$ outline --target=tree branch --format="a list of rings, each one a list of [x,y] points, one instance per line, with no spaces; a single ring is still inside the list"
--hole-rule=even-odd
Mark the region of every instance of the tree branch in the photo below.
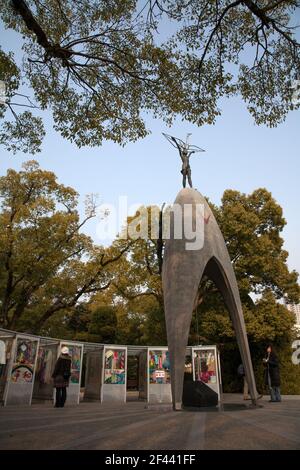
[[[267,12],[275,9],[283,4],[285,4],[288,2],[285,0],[280,0],[272,4],[265,6],[267,7],[262,8],[262,10],[265,14]],[[289,1],[288,3],[290,3]]]
[[[131,241],[118,253],[118,255],[112,258],[110,258],[104,262],[103,261],[105,255],[104,254],[102,255],[100,263],[102,267],[115,262],[115,261],[119,260],[124,253],[129,250],[130,247],[134,244],[135,240]]]
[[[270,28],[270,24],[274,28],[276,32],[283,36],[286,40],[294,45],[294,47],[300,47],[300,44],[290,36],[287,32],[287,31],[282,30],[277,21],[270,17],[265,14],[265,11],[270,11],[270,8],[266,10],[264,9],[259,8],[252,0],[243,0],[243,4],[248,7],[249,10],[257,17],[261,20],[262,24],[268,28]]]
[[[201,58],[199,64],[198,68],[199,76],[199,81],[200,79],[200,75],[202,66],[211,42],[215,34],[220,26],[222,21],[230,9],[234,8],[240,4],[243,3],[243,0],[236,0],[236,1],[228,5],[223,11],[218,20],[209,37],[208,41],[207,41]]]
[[[36,36],[38,44],[42,46],[45,50],[48,55],[59,58],[65,60],[69,58],[73,53],[57,44],[51,44],[48,39],[46,34],[42,28],[39,24],[35,19],[31,11],[28,7],[24,0],[11,0],[14,9],[16,13],[20,15],[25,23],[28,29],[33,32]]]
[[[264,9],[259,8],[252,0],[243,0],[242,3],[257,17],[261,20],[262,24],[268,28],[270,28],[270,22],[274,21],[273,20],[267,16],[263,10]]]
[[[40,329],[48,319],[60,310],[69,308],[74,307],[79,299],[84,295],[88,293],[96,292],[101,291],[106,289],[111,285],[111,281],[104,285],[105,286],[89,289],[89,285],[91,285],[94,280],[89,281],[91,282],[85,284],[74,296],[71,300],[67,301],[62,300],[61,298],[56,301],[53,305],[46,310],[42,316],[34,326],[34,331],[38,333]]]
[[[159,295],[156,293],[152,291],[141,292],[133,294],[131,293],[126,292],[126,290],[119,286],[113,282],[112,281],[112,285],[116,288],[117,292],[121,294],[122,296],[128,300],[133,300],[140,297],[145,296],[154,296],[160,303]]]

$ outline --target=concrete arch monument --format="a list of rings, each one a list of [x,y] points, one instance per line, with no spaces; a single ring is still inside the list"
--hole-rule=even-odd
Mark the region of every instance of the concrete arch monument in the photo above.
[[[172,398],[174,409],[181,409],[184,373],[185,354],[194,306],[199,286],[204,275],[211,279],[220,291],[230,314],[235,332],[249,387],[252,403],[255,404],[258,396],[247,337],[239,291],[235,275],[230,258],[223,236],[215,218],[205,198],[196,189],[182,189],[176,197],[175,204],[182,207],[181,223],[183,228],[187,216],[194,227],[199,223],[199,217],[202,217],[203,243],[199,249],[187,249],[187,243],[192,242],[185,237],[184,231],[181,239],[174,237],[174,217],[171,217],[170,230],[170,237],[166,242],[162,274],[166,324],[171,367]],[[184,208],[188,204],[192,209],[188,216],[184,215]],[[201,213],[196,209],[201,207]]]

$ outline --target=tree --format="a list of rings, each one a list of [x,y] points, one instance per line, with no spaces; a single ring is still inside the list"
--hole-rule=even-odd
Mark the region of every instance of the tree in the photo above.
[[[147,215],[147,221],[144,225],[146,239],[143,238],[131,239],[132,243],[126,255],[120,259],[112,269],[116,269],[114,279],[109,289],[113,297],[122,304],[123,310],[123,318],[126,317],[129,324],[133,321],[136,322],[138,316],[142,319],[142,323],[139,329],[141,336],[137,339],[140,344],[166,344],[166,332],[164,318],[164,304],[160,267],[160,250],[161,240],[153,238],[151,232],[151,226],[158,222],[160,212],[159,208],[154,206],[149,208],[141,207],[133,217],[128,217],[127,224],[124,231],[127,232],[127,236],[131,236],[130,229],[130,225],[133,224],[137,226],[137,233],[143,230],[141,219]]]
[[[117,321],[116,312],[114,307],[108,305],[103,305],[94,310],[92,315],[91,322],[89,325],[89,337],[94,339],[94,341],[110,344],[114,344],[116,341],[116,335]]]
[[[146,315],[143,308],[144,305],[142,300],[139,310],[130,306],[126,299],[117,294],[112,282],[109,288],[92,296],[90,300],[90,310],[95,310],[104,305],[108,305],[114,308],[117,320],[115,335],[115,344],[122,344],[137,345],[146,344],[144,331],[145,329]],[[116,265],[113,268],[115,273],[117,273],[119,269]]]
[[[122,344],[150,344],[155,345],[166,344],[166,333],[164,321],[163,293],[161,284],[159,255],[160,241],[150,237],[151,222],[157,221],[160,210],[156,207],[150,208],[141,207],[133,217],[128,217],[122,236],[129,236],[130,246],[128,250],[111,268],[113,272],[113,279],[109,287],[103,292],[95,294],[91,299],[91,305],[100,305],[104,303],[114,305],[118,319],[117,336],[118,342]],[[130,223],[136,225],[138,234],[141,230],[140,218],[142,213],[148,215],[146,231],[149,236],[148,240],[139,238],[135,239],[129,232]],[[115,241],[121,243],[121,238]]]
[[[18,68],[12,54],[0,53],[6,71],[4,77],[8,91],[8,109],[17,116],[15,101],[21,74],[34,95],[37,104],[42,110],[51,109],[54,121],[54,127],[62,136],[78,145],[100,145],[105,138],[123,144],[145,136],[148,131],[143,117],[145,112],[150,112],[170,125],[177,115],[198,125],[213,123],[220,113],[219,100],[225,96],[241,95],[256,123],[274,126],[283,121],[290,110],[298,109],[300,102],[293,99],[293,81],[300,78],[299,43],[296,38],[297,26],[293,28],[294,15],[299,0],[265,0],[258,2],[251,0],[191,0],[187,2],[175,0],[153,0],[142,2],[134,0],[89,2],[88,0],[72,1],[51,0],[46,3],[42,0],[1,0],[1,16],[5,26],[23,34],[23,65]],[[32,115],[18,117],[17,125],[6,123],[0,142],[9,142],[10,134],[5,141],[5,130],[14,136],[14,144],[7,147],[15,152],[19,148],[38,151],[40,143],[36,129],[42,122]],[[27,135],[23,130],[22,122],[32,130]],[[163,41],[158,33],[163,29],[166,37]],[[168,36],[165,30],[176,31]]]
[[[286,224],[281,207],[274,199],[271,194],[264,187],[254,191],[249,196],[237,191],[229,190],[225,191],[222,200],[221,206],[215,213],[225,239],[238,281],[241,297],[244,302],[249,301],[249,294],[262,294],[270,289],[278,299],[285,297],[292,302],[298,301],[299,297],[298,273],[294,270],[290,272],[287,265],[288,253],[283,247],[284,239],[280,236]]]
[[[295,322],[294,315],[283,305],[278,302],[275,296],[270,290],[266,290],[260,299],[256,300],[252,305],[243,305],[243,309],[249,343],[256,380],[258,388],[261,392],[265,391],[264,374],[262,359],[265,355],[267,344],[272,343],[279,355],[281,368],[282,388],[283,393],[292,394],[298,394],[300,390],[300,378],[296,367],[291,361],[292,351],[291,347],[297,333],[293,329]],[[237,368],[241,360],[230,318],[220,298],[216,298],[214,303],[212,299],[201,306],[201,310],[198,314],[199,330],[208,337],[211,343],[218,344],[221,351],[223,386],[224,391],[237,391],[242,387],[237,375]]]
[[[101,343],[112,344],[116,343],[117,327],[117,321],[116,308],[110,305],[105,305],[83,304],[74,309],[68,319],[67,326],[72,332],[73,339],[81,341],[97,342]]]
[[[94,205],[91,199],[87,205],[87,213],[84,220],[80,222],[77,210],[77,195],[74,189],[59,184],[53,173],[41,170],[36,162],[30,161],[24,165],[21,171],[8,170],[7,175],[0,178],[0,195],[1,201],[0,224],[0,299],[1,325],[11,329],[21,328],[37,333],[49,319],[60,310],[64,311],[73,307],[79,302],[93,293],[107,288],[112,280],[110,265],[119,259],[130,245],[124,241],[121,246],[114,244],[106,249],[100,246],[94,246],[90,238],[79,232],[82,227],[94,214]]]

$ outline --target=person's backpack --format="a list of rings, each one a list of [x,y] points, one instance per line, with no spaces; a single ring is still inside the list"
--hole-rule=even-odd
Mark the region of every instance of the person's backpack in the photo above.
[[[243,363],[242,365],[241,363],[238,367],[237,372],[238,376],[243,377],[245,374]]]

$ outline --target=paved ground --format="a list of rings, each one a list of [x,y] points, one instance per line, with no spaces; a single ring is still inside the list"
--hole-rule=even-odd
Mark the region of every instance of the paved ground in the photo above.
[[[36,404],[28,408],[0,407],[0,449],[114,449],[127,450],[138,449],[159,450],[234,449],[300,449],[300,397],[284,397],[283,403],[268,403],[268,396],[259,401],[263,407],[256,409],[247,409],[239,395],[225,395],[224,411],[187,411],[177,412],[153,409],[145,409],[145,404],[141,402],[130,402],[124,405],[119,405],[92,403],[82,403],[78,406],[67,407],[63,409],[56,409],[49,405]]]

